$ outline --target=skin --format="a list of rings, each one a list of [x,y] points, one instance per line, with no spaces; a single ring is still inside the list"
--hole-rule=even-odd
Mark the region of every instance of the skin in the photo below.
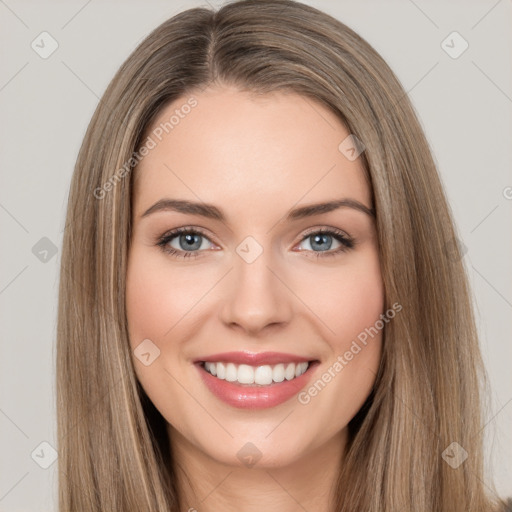
[[[291,208],[348,197],[371,207],[371,191],[365,179],[360,158],[350,162],[337,146],[350,134],[335,115],[321,105],[294,93],[280,92],[258,97],[225,85],[194,94],[198,103],[142,160],[136,170],[133,210],[133,236],[129,254],[126,303],[133,362],[141,386],[166,420],[174,461],[179,468],[180,510],[296,511],[303,510],[328,511],[335,478],[340,467],[347,438],[347,425],[370,394],[381,358],[381,331],[307,404],[299,403],[296,396],[279,406],[261,410],[244,410],[228,406],[209,392],[192,363],[195,358],[225,351],[279,351],[321,360],[315,374],[319,379],[364,329],[374,325],[384,311],[384,294],[374,220],[363,212],[347,207],[286,223],[283,218]],[[202,227],[209,237],[200,238],[199,257],[178,258],[164,252],[156,240],[167,232],[178,227]],[[226,214],[226,222],[173,211],[160,211],[141,218],[142,213],[162,198],[184,199],[214,204]],[[315,245],[314,228],[337,228],[357,242],[354,247],[330,257]],[[263,253],[249,265],[235,250],[250,235],[262,246]],[[146,338],[159,348],[161,354],[147,367],[132,352]],[[262,454],[255,466],[246,467],[236,454],[250,441]],[[154,129],[192,96],[188,94],[166,107],[149,128]],[[168,245],[186,253],[178,233]],[[342,245],[334,237],[327,237],[330,253]],[[182,469],[191,477],[190,485],[183,476]]]

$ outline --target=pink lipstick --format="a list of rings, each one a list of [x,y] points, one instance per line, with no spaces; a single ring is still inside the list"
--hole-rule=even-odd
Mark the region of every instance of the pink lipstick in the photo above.
[[[261,409],[273,407],[285,402],[297,394],[310,380],[320,362],[316,359],[289,354],[273,352],[256,353],[244,352],[226,352],[196,359],[194,363],[203,381],[212,394],[227,404],[237,408],[250,409]]]

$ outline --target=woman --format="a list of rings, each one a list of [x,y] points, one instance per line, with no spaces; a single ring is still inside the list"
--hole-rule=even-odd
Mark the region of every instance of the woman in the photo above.
[[[123,64],[106,91],[94,115],[81,148],[71,186],[63,247],[58,319],[58,379],[59,497],[61,510],[208,510],[423,511],[461,511],[504,510],[504,502],[490,495],[491,483],[484,484],[479,387],[484,376],[466,279],[449,210],[426,139],[410,103],[396,77],[375,50],[345,25],[313,8],[287,0],[260,0],[229,3],[216,12],[197,8],[176,15],[152,32]]]

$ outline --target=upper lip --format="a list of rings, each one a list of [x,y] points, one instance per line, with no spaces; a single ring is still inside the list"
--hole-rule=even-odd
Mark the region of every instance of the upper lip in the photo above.
[[[207,362],[230,362],[236,364],[245,364],[253,366],[264,365],[272,365],[282,363],[296,363],[313,361],[315,359],[285,353],[273,352],[267,352],[255,353],[244,351],[239,351],[237,352],[229,352],[219,353],[208,356],[201,357],[194,360],[194,363]]]

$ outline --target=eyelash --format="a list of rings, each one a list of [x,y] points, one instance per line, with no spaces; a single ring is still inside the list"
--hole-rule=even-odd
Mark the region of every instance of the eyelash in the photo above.
[[[172,256],[183,259],[189,257],[196,258],[201,251],[182,251],[172,248],[167,245],[172,239],[181,234],[196,234],[208,239],[207,234],[198,228],[183,227],[178,228],[166,233],[158,238],[156,245],[160,247],[163,252]],[[349,250],[353,248],[356,243],[355,239],[347,236],[341,231],[334,228],[320,228],[306,233],[299,243],[301,243],[312,235],[319,234],[326,234],[330,235],[341,243],[340,247],[334,250],[324,251],[315,251],[301,250],[308,252],[313,252],[317,258],[322,257],[336,256],[336,255]]]

